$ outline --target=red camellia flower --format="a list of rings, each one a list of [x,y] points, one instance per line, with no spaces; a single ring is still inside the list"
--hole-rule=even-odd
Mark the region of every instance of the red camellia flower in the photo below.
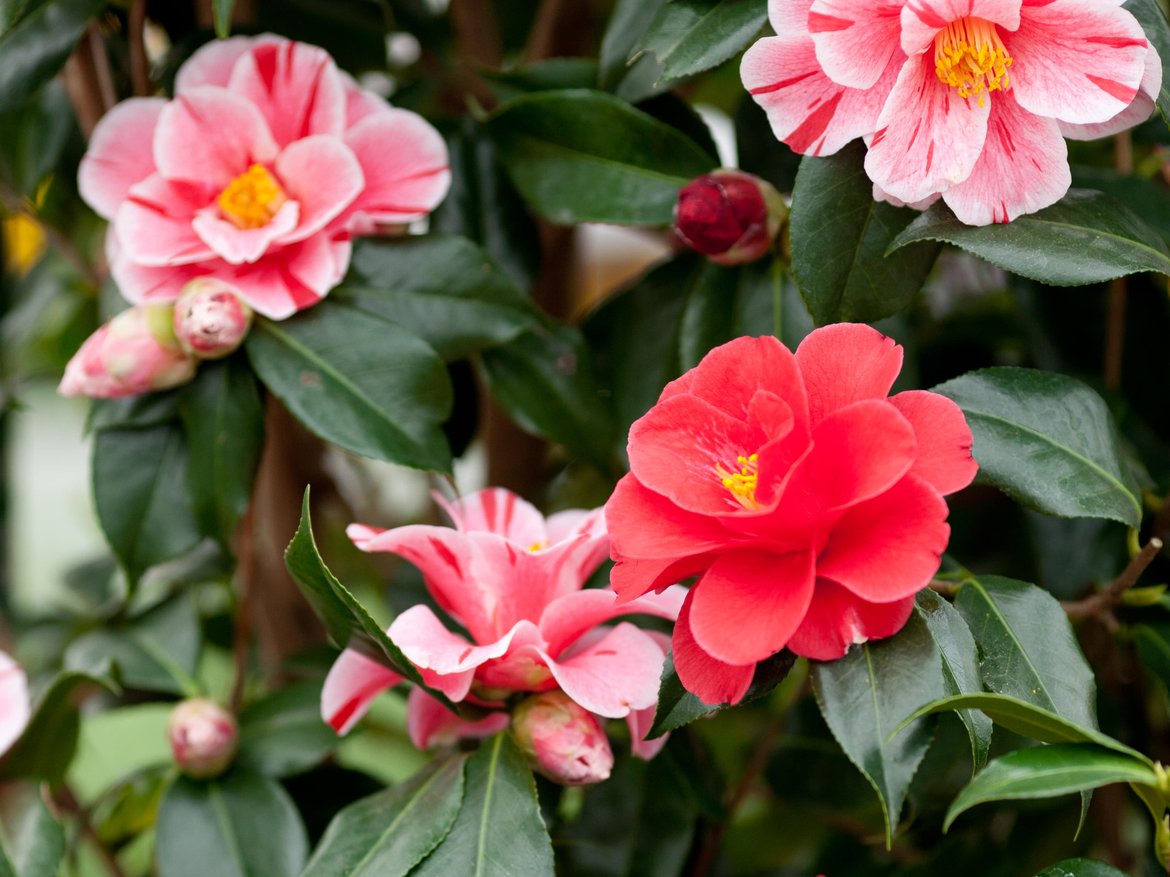
[[[902,364],[902,348],[865,324],[838,324],[814,330],[793,354],[773,337],[737,339],[710,352],[698,366],[665,387],[657,404],[631,427],[628,448],[631,467],[605,508],[615,566],[611,581],[623,602],[696,574],[673,635],[674,664],[683,684],[707,703],[738,702],[747,691],[756,663],[785,648],[815,660],[839,659],[851,645],[897,633],[911,614],[914,594],[930,582],[949,537],[945,496],[970,484],[978,467],[971,456],[972,437],[961,410],[945,396],[912,390],[886,398]]]

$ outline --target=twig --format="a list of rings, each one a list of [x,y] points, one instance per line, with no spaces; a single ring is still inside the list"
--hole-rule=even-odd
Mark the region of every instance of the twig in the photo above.
[[[87,29],[86,37],[88,41],[91,61],[102,102],[103,115],[111,109],[118,101],[112,73],[102,37],[96,20],[91,20]]]
[[[128,21],[128,33],[131,81],[134,95],[141,97],[148,96],[152,93],[145,43],[146,0],[132,0]]]
[[[1073,619],[1096,616],[1107,622],[1112,615],[1112,609],[1119,604],[1124,593],[1135,584],[1163,547],[1163,540],[1154,536],[1130,561],[1120,575],[1103,590],[1077,601],[1067,601],[1061,604],[1067,615]]]
[[[53,792],[53,799],[59,808],[75,818],[82,834],[101,858],[112,877],[127,877],[115,855],[101,840],[89,819],[89,813],[80,802],[68,784],[63,783]]]

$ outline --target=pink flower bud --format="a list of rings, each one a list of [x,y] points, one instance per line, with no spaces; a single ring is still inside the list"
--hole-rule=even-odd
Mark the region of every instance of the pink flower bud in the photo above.
[[[613,756],[608,740],[596,717],[581,707],[562,691],[556,690],[530,697],[519,705],[513,714],[513,732],[520,748],[526,753],[533,768],[555,782],[565,785],[584,785],[600,782],[608,778],[613,766]]]
[[[236,753],[238,734],[236,720],[225,709],[209,699],[191,699],[182,702],[171,712],[168,728],[169,743],[175,762],[187,776],[198,779],[215,777],[227,768]]]
[[[719,264],[736,265],[758,260],[769,251],[787,214],[787,210],[778,192],[766,181],[741,171],[724,169],[694,179],[681,189],[675,211],[675,234],[683,243]]]
[[[196,361],[183,351],[173,332],[170,305],[141,305],[123,311],[91,335],[68,363],[57,392],[67,396],[82,395],[97,398],[114,398],[174,387],[190,380],[195,375]]]
[[[180,297],[175,303],[173,319],[174,331],[184,349],[194,356],[204,359],[216,359],[226,356],[238,348],[248,333],[252,319],[252,311],[231,286],[212,277],[194,279],[186,284]]]

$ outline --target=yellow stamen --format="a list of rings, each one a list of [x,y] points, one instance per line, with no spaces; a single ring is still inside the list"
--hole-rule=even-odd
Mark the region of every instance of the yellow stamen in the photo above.
[[[980,106],[984,105],[984,94],[998,90],[1009,90],[1011,82],[1007,69],[1012,66],[1013,60],[1004,47],[994,23],[975,17],[968,17],[953,21],[935,37],[935,56],[936,74],[943,83],[956,89],[960,97],[965,99],[974,96]]]
[[[287,200],[287,196],[277,181],[265,168],[258,164],[252,164],[245,172],[234,179],[218,196],[217,203],[224,217],[240,229],[253,229],[263,227],[273,218]]]
[[[534,553],[546,547],[545,543],[538,541],[531,544],[528,548],[529,553]]]
[[[721,464],[715,465],[715,471],[720,477],[722,486],[729,491],[733,500],[745,509],[750,510],[757,510],[759,505],[755,498],[755,494],[758,484],[758,454],[752,454],[748,456],[739,455],[736,460],[738,471],[729,470]]]

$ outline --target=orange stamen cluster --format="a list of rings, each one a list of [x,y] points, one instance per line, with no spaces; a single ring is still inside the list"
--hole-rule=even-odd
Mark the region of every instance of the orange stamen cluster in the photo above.
[[[935,56],[936,74],[943,83],[956,89],[960,97],[965,99],[974,96],[981,107],[985,104],[984,95],[995,90],[1009,90],[1011,82],[1007,69],[1012,66],[1013,60],[1004,47],[995,25],[983,19],[968,17],[952,22],[935,37]]]
[[[288,199],[280,185],[268,170],[258,164],[252,164],[247,171],[233,179],[218,197],[217,203],[223,216],[240,229],[256,229],[268,224]]]
[[[758,454],[752,454],[748,456],[739,455],[735,461],[739,471],[732,471],[720,464],[716,465],[715,469],[721,480],[722,486],[730,492],[732,497],[739,505],[748,510],[755,510],[760,507],[755,498],[755,494],[758,484]]]

